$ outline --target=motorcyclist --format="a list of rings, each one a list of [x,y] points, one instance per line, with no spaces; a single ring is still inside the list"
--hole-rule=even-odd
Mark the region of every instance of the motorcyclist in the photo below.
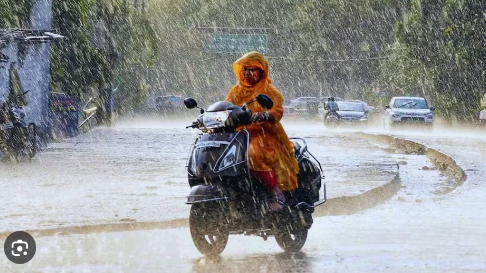
[[[339,109],[338,105],[335,101],[334,97],[330,97],[329,96],[328,101],[325,107],[325,110],[328,110],[324,118],[325,119],[327,118],[329,114],[333,113],[334,114],[339,118],[340,118],[339,114],[336,112],[340,110]]]
[[[230,90],[225,100],[240,106],[249,101],[253,100],[259,94],[265,94],[271,98],[274,103],[272,109],[265,109],[257,103],[249,104],[248,108],[253,113],[251,119],[254,123],[239,128],[248,130],[250,137],[249,153],[250,161],[250,168],[253,176],[257,178],[268,190],[275,199],[268,205],[271,211],[280,210],[285,199],[281,191],[290,191],[298,187],[297,180],[297,174],[299,170],[298,164],[295,158],[293,144],[288,137],[280,123],[283,113],[283,96],[272,84],[269,74],[268,62],[260,52],[249,52],[234,62],[233,69],[238,81]]]

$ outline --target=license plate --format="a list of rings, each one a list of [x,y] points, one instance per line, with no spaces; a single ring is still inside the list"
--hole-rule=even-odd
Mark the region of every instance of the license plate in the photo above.
[[[196,148],[200,148],[213,147],[220,147],[221,143],[222,142],[216,141],[204,141],[206,142],[201,142],[196,145]]]

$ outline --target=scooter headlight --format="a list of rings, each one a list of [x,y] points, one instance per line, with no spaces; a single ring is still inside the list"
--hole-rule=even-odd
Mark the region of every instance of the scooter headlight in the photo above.
[[[203,123],[205,127],[209,129],[216,128],[221,128],[225,126],[225,122],[227,119],[230,113],[230,111],[221,111],[219,112],[207,112],[203,114]]]
[[[218,172],[223,170],[227,168],[236,164],[237,157],[236,150],[236,146],[234,145],[233,144],[226,153],[219,163],[218,169],[217,170]]]

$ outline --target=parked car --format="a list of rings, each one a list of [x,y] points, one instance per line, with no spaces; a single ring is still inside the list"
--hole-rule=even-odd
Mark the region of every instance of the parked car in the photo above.
[[[319,112],[318,108],[320,103],[318,98],[316,97],[299,97],[291,101],[289,106],[293,108],[296,111],[301,112],[303,111],[306,116],[309,117],[314,118],[318,118],[319,116]]]
[[[390,101],[389,105],[385,106],[386,110],[384,123],[386,128],[390,128],[399,125],[404,125],[408,124],[421,125],[432,127],[434,122],[434,107],[429,107],[428,103],[425,98],[419,97],[393,97]]]
[[[319,103],[319,99],[316,97],[298,97],[298,98],[291,100],[289,106],[293,107],[295,109],[307,109],[308,103]]]
[[[176,110],[181,110],[185,109],[183,101],[185,99],[181,96],[173,95],[170,95],[166,96],[159,96],[155,98],[155,106],[158,111],[166,113],[172,113]]]
[[[283,108],[283,118],[288,119],[296,119],[304,117],[305,115],[304,116],[305,111],[300,110],[300,111],[294,109],[293,107],[284,105]]]

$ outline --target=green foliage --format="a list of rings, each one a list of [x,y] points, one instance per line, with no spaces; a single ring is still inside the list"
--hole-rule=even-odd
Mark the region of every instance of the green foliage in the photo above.
[[[147,92],[141,92],[140,86],[144,86],[144,74],[148,68],[154,65],[158,51],[157,38],[150,23],[142,12],[125,1],[118,0],[108,1],[87,0],[71,1],[53,0],[53,25],[67,38],[52,44],[51,86],[53,90],[82,96],[94,89],[114,88],[117,83],[121,83],[119,90],[115,95],[120,99],[116,102],[125,107],[120,109],[131,109],[138,106],[145,97]],[[122,77],[125,81],[119,81]],[[127,96],[128,92],[132,96]]]
[[[442,110],[442,114],[447,118],[457,117],[461,119],[476,118],[481,95],[485,92],[485,82],[484,75],[486,68],[486,17],[484,12],[486,8],[486,3],[482,1],[442,0],[414,0],[409,7],[405,21],[397,26],[397,37],[399,42],[410,50],[409,61],[419,60],[428,71],[435,71],[434,88],[428,95],[434,99],[438,108]]]
[[[270,74],[276,85],[289,98],[301,95],[324,95],[331,94],[350,97],[362,97],[362,90],[376,78],[379,73],[379,60],[347,61],[331,61],[355,58],[378,58],[387,44],[393,41],[393,25],[399,19],[398,4],[403,1],[386,1],[378,4],[374,1],[343,1],[331,0],[283,1],[279,0],[263,1],[252,0],[244,2],[223,0],[215,1],[153,1],[153,8],[162,49],[158,84],[153,86],[167,93],[184,93],[188,95],[204,94],[219,98],[223,97],[236,81],[232,71],[232,63],[243,54],[216,54],[205,51],[204,45],[214,33],[268,34],[269,40],[269,51],[266,55],[270,63]],[[217,29],[201,28],[197,27],[223,27]],[[254,30],[250,28],[266,28],[266,30]]]
[[[86,30],[89,28],[90,7],[97,2],[94,0],[82,0],[74,2],[68,2],[60,0],[53,0],[53,20],[52,24],[54,28],[59,29],[61,35],[65,35],[65,38],[52,44],[51,80],[51,84],[53,91],[63,92],[72,95],[80,95],[86,91],[88,87],[103,84],[104,76],[109,68],[106,60],[101,52],[92,46],[89,39],[91,34]]]
[[[114,80],[119,79],[120,84],[119,89],[115,94],[118,108],[121,112],[129,112],[135,109],[142,107],[148,94],[150,86],[147,82],[147,75],[156,63],[156,58],[159,53],[158,38],[151,23],[148,18],[147,14],[131,6],[126,5],[124,1],[115,2],[111,9],[105,9],[102,16],[105,20],[110,22],[108,29],[112,39],[118,55],[113,77]]]
[[[267,32],[270,38],[268,55],[274,82],[287,96],[330,94],[351,98],[365,98],[382,102],[395,95],[417,95],[426,97],[438,108],[437,113],[446,117],[470,118],[477,115],[480,96],[485,93],[486,65],[485,17],[486,1],[440,0],[386,0],[376,1],[364,0],[352,1],[324,0],[286,1],[261,1],[251,0],[242,5],[241,1],[222,0],[216,1],[169,1],[153,1],[154,18],[162,49],[157,80],[152,87],[167,93],[203,94],[221,98],[235,81],[230,64],[242,54],[213,54],[204,51],[204,44],[213,33],[260,33],[256,31],[240,31],[232,29],[202,29],[197,27],[260,28],[270,28]],[[370,90],[377,87],[388,96],[376,97]],[[379,56],[384,59],[369,60]]]
[[[436,74],[434,70],[429,69],[421,62],[417,59],[413,57],[411,50],[401,43],[395,42],[386,52],[388,58],[381,63],[379,70],[381,72],[379,76],[371,86],[380,90],[385,96],[378,96],[372,93],[368,93],[366,98],[368,101],[377,105],[384,105],[388,103],[391,97],[398,96],[415,96],[424,97],[428,99],[432,99],[431,94],[435,89]],[[440,114],[441,109],[437,110]]]
[[[0,0],[0,28],[27,28],[29,25],[29,18],[30,12],[32,5],[32,0]]]
[[[378,102],[395,95],[418,95],[427,97],[443,116],[465,118],[476,117],[480,99],[486,92],[486,1],[446,0],[359,0],[353,1],[331,0],[271,0],[267,1],[249,0],[244,2],[231,0],[149,1],[105,0],[83,0],[73,1],[53,0],[53,27],[68,38],[52,43],[51,83],[53,90],[74,94],[83,94],[92,89],[100,89],[115,85],[120,85],[116,94],[118,106],[128,112],[142,106],[148,93],[183,94],[197,98],[208,97],[221,99],[236,81],[231,65],[241,54],[222,54],[210,53],[205,50],[206,43],[214,33],[266,34],[269,38],[267,55],[270,65],[270,74],[276,86],[289,98],[301,95],[332,95],[350,98],[364,98]],[[3,0],[0,10],[0,27],[27,27],[31,0]],[[386,93],[387,97],[377,97],[370,91],[377,86]]]
[[[370,58],[380,57],[388,44],[392,42],[393,38],[392,32],[394,23],[398,20],[396,6],[383,2],[361,0],[344,2],[336,0],[331,1],[314,0],[303,2],[297,9],[296,15],[291,17],[292,26],[291,33],[303,33],[298,42],[299,48],[291,51],[298,54],[300,58],[309,57],[317,62],[313,70],[318,74],[317,81],[324,83],[329,93],[345,97],[361,98],[364,87],[368,86],[379,74],[379,60],[370,60]],[[355,59],[355,61],[326,61],[329,60],[348,60]]]

